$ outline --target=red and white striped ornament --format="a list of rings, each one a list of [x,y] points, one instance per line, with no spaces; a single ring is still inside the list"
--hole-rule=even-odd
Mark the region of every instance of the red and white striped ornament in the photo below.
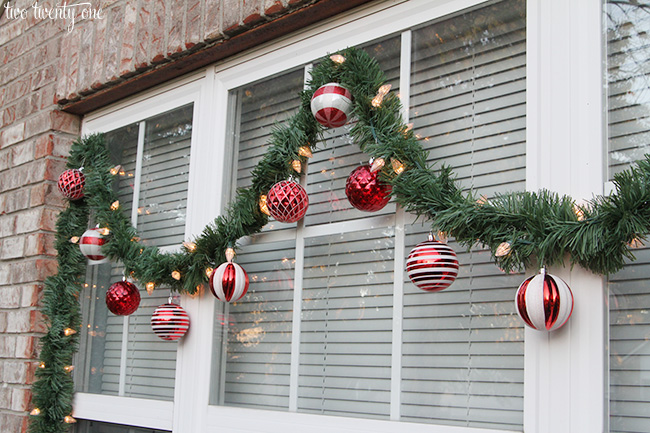
[[[267,195],[266,204],[269,212],[273,218],[280,222],[287,223],[295,222],[303,218],[307,211],[309,204],[309,199],[305,190],[299,183],[288,180],[278,182],[272,186]]]
[[[106,240],[100,232],[101,228],[94,228],[86,231],[79,240],[79,246],[82,254],[89,259],[89,264],[97,264],[106,263],[110,260],[102,253],[101,248],[106,242]]]
[[[170,298],[168,303],[159,306],[154,312],[151,319],[151,323],[152,329],[157,336],[163,340],[172,341],[178,340],[186,334],[190,326],[190,320],[188,314],[180,305],[174,304]]]
[[[70,200],[77,200],[84,197],[85,176],[80,169],[69,169],[60,174],[57,184],[58,188],[62,195],[63,195]]]
[[[311,100],[311,109],[314,116],[319,123],[325,127],[332,128],[343,126],[348,121],[349,115],[352,109],[352,96],[349,90],[337,83],[327,83],[316,90]]]
[[[228,262],[222,264],[212,272],[209,282],[210,289],[213,295],[223,302],[234,302],[242,298],[247,292],[249,285],[249,279],[247,274],[241,266],[229,260]]]
[[[561,278],[547,273],[543,267],[538,275],[527,278],[518,288],[515,301],[515,306],[518,314],[527,326],[537,330],[548,331],[553,331],[563,326],[571,316],[573,309],[573,295],[568,285]]]
[[[434,240],[432,235],[429,235],[429,240],[418,244],[410,253],[406,262],[406,267],[407,273],[412,282],[421,289],[426,291],[435,292],[440,291],[450,286],[455,280],[458,273],[459,265],[457,257],[453,249],[446,244]]]

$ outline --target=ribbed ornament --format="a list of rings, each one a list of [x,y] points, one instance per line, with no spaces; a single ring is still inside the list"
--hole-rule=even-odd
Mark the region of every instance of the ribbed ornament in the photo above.
[[[249,279],[247,274],[241,266],[232,262],[227,262],[222,264],[212,272],[209,282],[210,289],[213,295],[223,302],[234,302],[242,298],[247,292],[249,285]]]
[[[406,262],[406,267],[407,273],[411,281],[422,290],[433,292],[440,291],[450,286],[455,280],[458,273],[459,265],[456,254],[451,247],[444,243],[433,240],[431,236],[430,240],[418,244],[410,253]]]
[[[534,329],[544,331],[553,331],[563,326],[571,316],[573,308],[573,294],[568,285],[559,277],[547,273],[543,268],[539,274],[526,279],[519,287],[516,294],[515,305],[517,312],[526,325]]]

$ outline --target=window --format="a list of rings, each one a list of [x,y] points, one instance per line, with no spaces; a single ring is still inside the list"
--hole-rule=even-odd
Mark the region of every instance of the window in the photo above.
[[[367,214],[352,208],[344,194],[345,181],[351,170],[369,161],[352,142],[348,125],[328,132],[309,164],[304,182],[311,201],[305,220],[292,226],[271,222],[262,234],[251,238],[236,259],[248,271],[251,282],[247,296],[233,305],[218,304],[213,360],[219,359],[221,368],[213,377],[211,404],[341,416],[517,430],[523,425],[523,329],[515,313],[512,294],[524,276],[504,274],[491,263],[489,251],[476,249],[466,254],[456,245],[463,268],[454,286],[434,295],[417,290],[404,275],[404,258],[415,244],[426,239],[429,227],[398,210],[393,202],[377,213]],[[505,1],[463,12],[363,46],[379,61],[395,91],[410,94],[409,116],[434,162],[452,164],[466,188],[490,197],[499,192],[523,188],[525,167],[525,4],[520,1]],[[254,163],[262,154],[273,123],[285,119],[300,103],[296,96],[303,86],[306,70],[293,70],[231,90],[231,128],[236,160],[233,187],[247,186]],[[408,58],[408,69],[399,66]]]
[[[650,55],[650,42],[647,31],[650,21],[648,6],[629,2],[609,2],[606,9],[607,23],[607,50],[609,174],[611,179],[614,174],[629,167],[631,163],[642,158],[650,150],[650,127],[648,123],[650,104],[650,66],[647,60]],[[650,348],[647,343],[650,332],[650,323],[648,316],[650,301],[647,282],[650,277],[650,249],[643,247],[634,251],[637,260],[609,279],[610,300],[609,304],[610,326],[610,432],[650,432]]]

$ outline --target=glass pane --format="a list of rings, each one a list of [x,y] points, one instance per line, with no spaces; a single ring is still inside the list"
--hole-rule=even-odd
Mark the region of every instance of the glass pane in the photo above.
[[[370,158],[359,150],[358,144],[354,143],[349,133],[354,123],[349,123],[341,127],[324,130],[324,140],[318,144],[318,149],[313,154],[313,158],[309,159],[307,192],[310,200],[310,205],[305,218],[305,225],[314,225],[332,222],[342,221],[370,216],[390,214],[395,212],[395,205],[392,201],[384,208],[378,212],[368,213],[356,209],[349,203],[345,193],[345,187],[347,179],[351,172],[359,166],[368,164]],[[399,93],[400,37],[393,37],[374,43],[364,48],[368,53],[376,58],[386,75],[388,82],[393,86],[392,90]]]
[[[231,304],[226,304],[215,300],[217,307],[215,322],[214,364],[220,370],[213,372],[211,404],[286,410],[288,406],[295,257],[295,241],[267,243],[253,243],[241,249],[236,260],[248,274],[250,283],[248,292],[242,300]]]
[[[180,244],[184,241],[191,138],[193,105],[189,105],[161,115],[147,119],[144,145],[137,224],[138,231],[145,244],[159,246]]]
[[[644,158],[644,154],[650,152],[650,42],[650,11],[646,2],[611,2],[606,6],[607,44],[607,82],[609,163],[609,178],[629,167],[631,163]],[[646,247],[634,251],[637,260],[628,264],[624,269],[609,278],[610,299],[609,303],[610,363],[610,432],[631,432],[650,433],[650,322],[650,292],[647,287],[650,276],[650,248]]]
[[[78,433],[165,433],[168,431],[140,428],[94,421],[79,420],[75,432]]]
[[[306,239],[305,256],[298,399],[299,411],[334,415],[355,416],[386,419],[390,412],[390,383],[393,300],[394,229],[377,229]]]
[[[497,193],[523,190],[525,186],[525,1],[509,0],[454,16],[414,31],[410,113],[416,133],[422,136],[422,144],[430,153],[430,161],[451,166],[463,187],[492,198]],[[413,285],[405,274],[401,420],[407,421],[513,430],[521,430],[523,423],[523,327],[515,312],[513,299],[523,275],[505,275],[492,263],[489,251],[474,248],[469,252],[451,242],[461,265],[457,281],[449,288],[437,293],[424,292]],[[418,243],[426,240],[430,226],[418,224],[407,228],[405,255]]]

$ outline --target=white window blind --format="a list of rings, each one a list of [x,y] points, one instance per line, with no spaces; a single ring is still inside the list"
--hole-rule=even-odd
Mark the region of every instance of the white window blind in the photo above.
[[[105,292],[111,284],[123,278],[123,268],[117,263],[89,267],[89,283],[83,307],[84,318],[88,331],[82,338],[82,352],[85,356],[84,368],[79,369],[78,390],[86,392],[166,400],[173,400],[177,344],[161,340],[151,331],[150,320],[155,308],[166,302],[170,292],[163,288],[157,288],[151,296],[142,289],[139,309],[126,319],[108,312],[105,302]],[[132,219],[134,202],[138,203],[135,213],[135,222],[143,243],[155,246],[170,246],[179,244],[184,240],[192,117],[192,104],[107,133],[105,134],[113,162],[122,166],[121,172],[117,175],[114,187],[126,216]]]
[[[415,131],[423,136],[422,143],[430,152],[430,161],[451,166],[462,185],[480,195],[491,197],[500,192],[522,190],[525,185],[525,1],[504,1],[428,25],[413,32],[413,53],[410,112]],[[461,266],[457,280],[450,288],[438,293],[423,293],[405,278],[403,347],[402,420],[513,430],[521,430],[523,422],[523,327],[514,310],[514,294],[524,275],[505,275],[492,263],[489,251],[474,248],[470,253],[452,242]],[[425,240],[429,227],[417,224],[407,228],[407,255],[412,246]]]
[[[645,153],[650,151],[650,80],[650,37],[647,32],[650,27],[650,5],[643,2],[608,2],[606,9],[607,37],[607,79],[609,166],[610,179],[617,173],[629,167],[632,162],[643,158]],[[646,247],[634,251],[637,260],[628,264],[623,270],[609,277],[610,349],[610,432],[650,432],[650,347],[648,343],[650,336],[650,291],[647,284],[650,279],[650,250]]]

